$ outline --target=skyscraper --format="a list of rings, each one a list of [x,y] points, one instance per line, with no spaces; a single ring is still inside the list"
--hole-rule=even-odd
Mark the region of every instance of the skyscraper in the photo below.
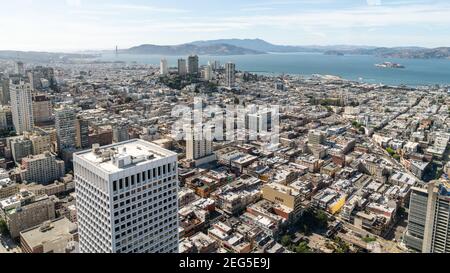
[[[35,123],[38,126],[42,124],[45,124],[51,121],[52,117],[52,103],[48,96],[44,94],[40,94],[38,95],[34,95],[33,98],[33,115]]]
[[[15,63],[15,74],[21,75],[21,76],[25,75],[24,63],[20,61],[19,61]]]
[[[450,253],[450,183],[447,181],[433,181],[427,184],[428,189],[419,188],[413,187],[411,192],[408,223],[406,232],[404,237],[406,246],[417,251],[425,253]]]
[[[79,233],[80,253],[178,253],[178,193],[177,154],[145,141],[138,139],[128,141],[99,148],[95,146],[90,150],[74,154],[74,171],[76,187]]]
[[[89,121],[85,119],[79,117],[76,121],[76,147],[79,148],[83,149],[88,148],[89,144]]]
[[[209,81],[213,79],[213,71],[212,66],[209,62],[208,64],[205,68],[204,75],[204,79],[207,81]]]
[[[116,143],[117,143],[129,140],[128,124],[117,124],[113,126],[113,142]]]
[[[226,72],[225,70],[226,76],[226,86],[230,88],[235,86],[235,64],[230,62],[226,64]]]
[[[76,112],[74,108],[68,106],[64,106],[55,110],[55,125],[57,133],[58,150],[61,151],[67,149],[72,149],[76,147]]]
[[[166,59],[161,59],[160,64],[160,73],[163,77],[164,76],[168,74],[168,63]]]
[[[184,59],[178,59],[178,72],[179,76],[186,76],[187,72],[186,60]]]
[[[13,118],[14,127],[17,134],[21,135],[25,131],[31,131],[34,126],[34,121],[32,105],[32,97],[31,92],[32,88],[30,84],[26,82],[21,79],[11,79],[9,85],[11,105],[11,109]]]
[[[195,75],[197,75],[199,72],[199,59],[197,55],[192,55],[188,57],[188,74]]]

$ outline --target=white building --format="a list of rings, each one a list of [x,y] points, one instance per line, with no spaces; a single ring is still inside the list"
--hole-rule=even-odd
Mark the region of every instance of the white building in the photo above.
[[[230,62],[231,63],[227,63],[225,67],[226,69],[226,83],[227,87],[234,87],[235,85],[235,64]]]
[[[77,201],[77,216],[79,227],[80,253],[178,253],[178,191],[177,154],[145,141],[136,139],[99,148],[96,144],[92,150],[74,153],[74,167]]]
[[[20,173],[22,180],[29,183],[36,182],[36,183],[46,185],[59,179],[64,176],[64,161],[58,160],[54,154],[50,152],[46,152],[43,154],[35,155],[31,155],[22,159],[22,163],[20,167]]]
[[[212,140],[207,137],[208,134],[198,133],[192,131],[186,133],[186,159],[189,160],[194,161],[197,166],[216,160],[216,157],[212,150]],[[205,128],[202,130],[206,130]]]
[[[10,90],[11,108],[13,119],[13,123],[17,134],[20,135],[25,131],[31,131],[34,126],[34,122],[32,104],[32,97],[31,92],[32,88],[30,84],[20,79],[15,79],[10,81]]]
[[[205,67],[204,74],[204,79],[207,81],[211,81],[213,78],[213,71],[212,67],[210,63],[207,63],[209,64]]]
[[[160,64],[160,74],[163,76],[167,75],[169,71],[168,68],[168,63],[166,59],[161,59]]]
[[[64,106],[63,107],[55,110],[55,125],[57,133],[58,149],[60,152],[64,149],[70,149],[76,147],[76,110],[70,107]]]

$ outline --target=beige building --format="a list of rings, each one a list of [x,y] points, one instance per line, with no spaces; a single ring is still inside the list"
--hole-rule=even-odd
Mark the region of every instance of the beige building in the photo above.
[[[17,192],[18,194],[19,189],[18,185],[10,180],[9,178],[4,178],[0,180],[0,200],[1,200],[16,194]]]
[[[36,195],[46,195],[50,196],[54,195],[58,195],[65,192],[66,190],[66,184],[60,182],[56,182],[48,185],[43,185],[34,183],[26,185],[26,188],[30,191]]]
[[[291,187],[275,183],[271,183],[265,185],[262,190],[263,192],[263,198],[276,204],[282,205],[278,208],[274,208],[276,211],[276,213],[284,218],[289,219],[291,215],[295,217],[300,215],[302,208],[301,203],[302,199],[299,191]]]
[[[45,95],[36,95],[34,96],[33,97],[33,106],[32,104],[33,110],[34,120],[36,125],[45,124],[51,121],[52,119],[52,104],[49,98]]]
[[[35,130],[32,132],[27,132],[25,133],[25,137],[29,139],[32,143],[33,151],[33,155],[37,155],[45,153],[45,152],[52,151],[52,147],[51,138],[50,134],[42,130]]]
[[[33,156],[29,156],[22,159],[22,163],[20,169],[20,174],[23,181],[40,183],[45,185],[64,176],[65,169],[64,166],[64,161],[57,159],[55,154],[48,152],[44,152],[46,153]]]
[[[66,217],[51,221],[47,221],[39,225],[21,232],[20,235],[21,246],[24,253],[63,253],[74,252],[73,246],[77,244],[78,240],[77,225],[69,221]]]
[[[45,221],[55,219],[55,204],[53,199],[45,195],[41,196],[36,196],[32,193],[28,191],[22,191],[16,195],[0,201],[0,217],[6,221],[7,226],[12,238],[16,238],[20,236],[20,232],[40,224]]]

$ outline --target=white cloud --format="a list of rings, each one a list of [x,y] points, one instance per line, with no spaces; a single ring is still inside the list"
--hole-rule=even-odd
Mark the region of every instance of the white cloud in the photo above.
[[[367,0],[367,4],[370,6],[377,6],[381,5],[381,0]]]
[[[80,7],[82,3],[81,0],[66,0],[66,4],[71,7]]]

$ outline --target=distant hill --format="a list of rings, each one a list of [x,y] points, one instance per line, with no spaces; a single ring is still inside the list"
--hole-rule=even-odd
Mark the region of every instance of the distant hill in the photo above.
[[[1,50],[0,51],[0,59],[18,59],[24,61],[55,61],[63,59],[72,59],[93,58],[97,56],[94,54],[88,54],[66,53],[57,53],[47,52],[25,51]]]
[[[431,48],[413,47],[396,47],[392,48],[380,47],[379,48],[369,49],[362,49],[344,50],[338,51],[343,54],[358,55],[371,55],[386,58],[397,58],[420,59],[446,59],[450,58],[450,47]]]
[[[123,52],[133,54],[163,55],[187,55],[191,54],[204,55],[235,55],[258,54],[265,54],[265,52],[236,46],[233,45],[220,43],[220,44],[203,45],[187,44],[178,45],[170,46],[163,46],[147,44],[134,47],[121,51]]]
[[[218,40],[197,41],[190,43],[192,44],[202,46],[208,45],[223,44],[228,44],[240,47],[259,51],[268,52],[281,53],[304,52],[320,52],[318,53],[334,50],[343,50],[362,49],[360,48],[368,49],[372,49],[376,47],[362,46],[341,45],[325,46],[308,45],[304,46],[278,45],[270,43],[261,39],[220,39]]]
[[[275,45],[260,39],[218,39],[220,40],[197,41],[190,43],[199,46],[208,46],[220,44],[227,44],[248,49],[265,52],[276,52],[280,53],[297,52],[320,51],[315,49],[301,46],[295,46]]]

